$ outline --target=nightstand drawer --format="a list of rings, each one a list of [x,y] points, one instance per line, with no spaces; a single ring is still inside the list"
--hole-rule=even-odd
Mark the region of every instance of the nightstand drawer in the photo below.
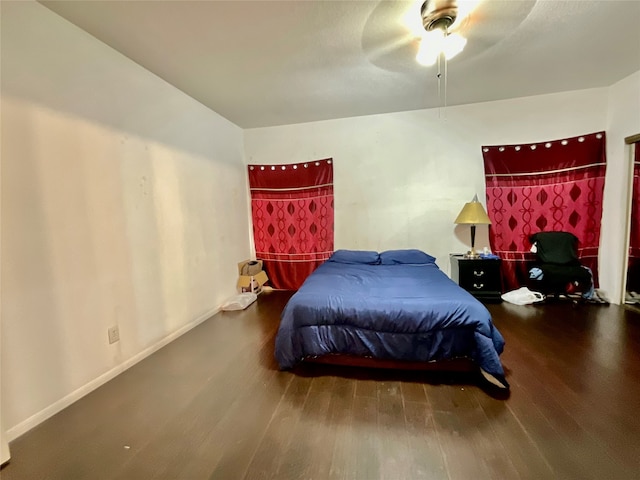
[[[471,261],[464,260],[459,265],[459,279],[458,283],[464,288],[470,290],[481,290],[485,291],[490,290],[495,291],[501,289],[500,274],[500,265],[499,261],[481,260],[469,260]]]
[[[502,285],[500,269],[501,259],[471,259],[465,258],[461,255],[451,255],[451,277],[455,281],[463,288],[481,300],[494,301],[501,301]]]

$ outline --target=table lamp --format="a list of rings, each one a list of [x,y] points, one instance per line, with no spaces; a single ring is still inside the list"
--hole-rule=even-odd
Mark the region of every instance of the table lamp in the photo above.
[[[458,215],[454,222],[456,224],[465,224],[471,226],[471,250],[466,256],[469,258],[475,258],[479,257],[474,248],[475,240],[475,235],[476,225],[492,224],[483,206],[478,200],[477,195],[476,194],[471,202],[466,203]]]

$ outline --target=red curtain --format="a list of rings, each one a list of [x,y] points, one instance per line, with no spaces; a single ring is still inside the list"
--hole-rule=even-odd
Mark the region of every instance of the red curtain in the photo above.
[[[633,182],[630,233],[629,256],[627,275],[627,291],[640,293],[640,141],[633,144],[635,152],[634,157]]]
[[[263,260],[264,267],[274,288],[280,289],[297,290],[310,274],[332,254],[334,247],[334,226],[333,171],[332,158],[304,163],[280,165],[248,165],[254,239],[257,257]]]
[[[581,263],[592,270],[596,288],[598,284],[597,268],[603,193],[606,167],[605,132],[598,132],[587,135],[532,144],[493,146],[482,146],[485,171],[488,214],[492,222],[489,231],[491,248],[502,260],[504,285],[506,289],[511,290],[527,284],[530,262],[536,258],[530,251],[529,235],[541,231],[569,231],[579,239],[579,255]]]

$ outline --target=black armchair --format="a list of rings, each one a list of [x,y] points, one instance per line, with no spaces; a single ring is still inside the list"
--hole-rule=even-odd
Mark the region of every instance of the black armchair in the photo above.
[[[579,293],[585,298],[590,298],[593,294],[593,280],[591,271],[580,264],[577,253],[578,238],[569,232],[541,232],[531,235],[530,240],[536,255],[536,262],[530,270],[530,289],[538,291],[546,295],[565,295]]]

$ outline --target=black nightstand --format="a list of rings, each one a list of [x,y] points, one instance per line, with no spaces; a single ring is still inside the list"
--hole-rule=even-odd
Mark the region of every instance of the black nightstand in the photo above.
[[[464,258],[464,256],[459,254],[451,254],[451,278],[455,281],[463,288],[480,300],[484,302],[501,302],[502,286],[500,267],[502,261],[498,259]]]

